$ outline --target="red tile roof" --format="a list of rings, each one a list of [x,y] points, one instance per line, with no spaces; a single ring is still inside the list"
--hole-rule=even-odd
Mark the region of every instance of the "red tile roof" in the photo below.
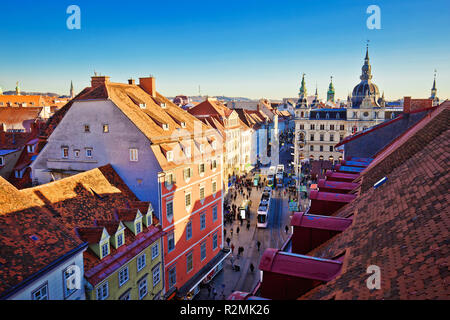
[[[353,215],[353,223],[349,228],[312,251],[308,255],[324,258],[334,257],[346,250],[342,273],[335,279],[312,290],[300,298],[307,299],[450,299],[448,288],[450,278],[448,257],[450,253],[448,244],[450,225],[450,216],[448,208],[448,192],[450,184],[450,152],[444,152],[450,148],[450,132],[448,126],[450,115],[449,105],[443,105],[408,131],[395,143],[376,158],[363,173],[360,195],[352,202],[336,213],[337,217]],[[365,269],[371,265],[377,265],[381,271],[381,290],[369,290],[365,284],[370,275]],[[371,186],[381,177],[387,177],[387,182],[375,189]]]

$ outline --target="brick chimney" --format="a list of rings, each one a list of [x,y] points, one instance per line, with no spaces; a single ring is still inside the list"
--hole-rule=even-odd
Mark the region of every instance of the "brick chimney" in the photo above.
[[[156,90],[155,83],[155,79],[153,76],[149,76],[151,77],[139,78],[139,86],[150,95],[153,97],[156,97]]]
[[[408,97],[404,97],[403,108],[403,112],[406,113],[410,113],[411,111],[411,98],[410,96]]]
[[[91,87],[94,88],[105,84],[110,82],[109,81],[110,77],[108,76],[92,76],[91,79]]]
[[[131,85],[135,85],[135,80],[130,78],[128,81],[128,84]]]

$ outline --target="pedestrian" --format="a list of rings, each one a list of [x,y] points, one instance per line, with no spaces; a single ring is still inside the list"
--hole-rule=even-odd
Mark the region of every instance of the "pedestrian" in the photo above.
[[[229,237],[228,238],[227,236],[226,241],[229,248],[231,240]]]
[[[235,259],[233,255],[232,254],[230,260],[233,270],[234,268],[234,263]]]
[[[247,229],[248,231],[250,227],[250,223],[248,220],[247,222]]]
[[[257,245],[258,251],[260,251],[260,247],[261,245],[260,241],[257,241]]]
[[[239,225],[236,229],[237,236],[238,234],[239,236],[240,227],[239,229]]]
[[[286,224],[285,229],[286,234],[287,234],[289,229],[287,225]]]
[[[231,228],[230,233],[231,233],[231,237],[233,237],[233,228]]]
[[[249,267],[250,267],[250,270],[253,274],[254,270],[254,265],[251,263]]]
[[[214,287],[213,290],[213,299],[216,300],[217,291]]]
[[[244,251],[244,247],[241,246],[240,249],[241,249],[241,253],[242,255]]]
[[[231,243],[231,250],[233,255],[234,249],[235,248],[233,243]]]

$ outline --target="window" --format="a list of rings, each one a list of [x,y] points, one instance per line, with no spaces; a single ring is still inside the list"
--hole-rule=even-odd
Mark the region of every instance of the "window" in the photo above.
[[[106,243],[101,246],[102,258],[108,255],[109,253],[109,245],[110,244]]]
[[[217,167],[217,160],[215,159],[213,159],[211,163],[211,166],[214,171]]]
[[[206,164],[203,163],[199,164],[199,172],[200,174],[204,174],[205,172],[205,165]]]
[[[169,222],[171,222],[173,218],[173,201],[170,201],[166,203],[166,212],[167,220],[168,218]]]
[[[119,297],[119,300],[131,300],[131,290],[128,290],[128,291],[124,293],[124,294]]]
[[[314,151],[314,146],[312,145],[310,145],[310,151]]]
[[[330,134],[330,141],[334,141],[334,134]]]
[[[139,295],[139,299],[143,299],[147,294],[148,293],[147,286],[147,281],[146,276],[145,278],[141,280],[138,284]]]
[[[130,150],[129,148],[130,157],[130,161],[136,162],[137,160],[138,162],[138,149],[132,148]]]
[[[181,123],[181,127],[184,128],[186,128],[186,122],[182,121]]]
[[[340,119],[340,114],[338,113],[336,113],[336,119]]]
[[[310,130],[315,130],[315,125],[313,124],[310,125]]]
[[[200,152],[203,153],[204,151],[204,145],[202,144],[200,144],[199,147]]]
[[[203,212],[200,216],[200,221],[201,225],[200,226],[200,230],[204,230],[206,227],[206,214],[204,213]]]
[[[191,204],[191,193],[189,192],[190,193],[186,193],[185,196],[185,205],[186,209],[190,208]]]
[[[74,157],[78,158],[80,154],[80,150],[76,149],[78,150],[74,150]]]
[[[3,166],[5,162],[4,161],[4,157],[1,156],[0,159],[0,166]]]
[[[169,273],[169,289],[173,287],[176,283],[176,266],[175,266],[171,268],[168,273]]]
[[[142,224],[140,221],[136,223],[136,234],[137,234],[141,233],[142,229]]]
[[[167,161],[173,161],[173,152],[171,151],[167,151],[166,157],[167,155]]]
[[[103,124],[103,133],[108,133],[109,131],[109,125],[107,124]]]
[[[314,141],[314,136],[312,133],[310,136],[310,141]]]
[[[214,206],[212,210],[213,216],[213,222],[217,220],[218,216],[218,207],[216,206]]]
[[[173,173],[167,173],[165,177],[165,181],[166,187],[172,186],[174,178],[173,180],[173,176],[174,177]]]
[[[92,157],[92,148],[87,148],[86,151],[86,157],[90,157],[88,158]]]
[[[320,125],[320,130],[325,130],[325,125],[323,124]]]
[[[67,159],[69,154],[69,148],[67,147],[63,147],[62,150],[62,158],[63,158]]]
[[[341,131],[345,130],[345,125],[340,125],[340,129]]]
[[[217,183],[216,181],[212,181],[212,192],[214,195],[217,191]]]
[[[316,119],[319,119],[320,116],[318,112],[316,115]]]
[[[192,223],[190,220],[187,224],[186,229],[186,240],[190,240],[192,237]]]
[[[163,130],[168,131],[169,129],[169,124],[167,123],[166,123],[162,124],[162,126]]]
[[[108,281],[106,281],[106,282],[100,285],[96,290],[97,300],[104,300],[108,297],[109,293]]]
[[[213,150],[216,150],[217,148],[217,142],[215,141],[213,141],[211,145],[212,145]]]
[[[85,126],[84,124],[84,131],[85,133],[89,133],[90,131],[90,126],[86,124]]]
[[[300,130],[304,130],[304,125],[302,124],[300,124],[299,127]]]
[[[172,233],[170,234],[169,234],[167,238],[168,240],[168,252],[170,252],[174,250],[175,246],[174,238],[174,234]]]
[[[190,179],[192,175],[192,171],[190,167],[186,168],[184,170],[184,180],[186,180],[186,181]]]
[[[146,265],[146,255],[145,253],[141,255],[137,258],[137,271],[139,271],[143,269]]]
[[[321,145],[320,147],[320,151],[323,151],[323,146]]]
[[[332,152],[333,152],[333,146],[329,146],[329,151]]]
[[[28,145],[27,148],[27,152],[29,153],[33,153],[34,151],[34,147],[36,146],[32,145]]]
[[[191,271],[193,268],[193,253],[191,252],[189,253],[188,253],[186,257],[187,261],[187,273]]]
[[[200,199],[202,202],[205,198],[205,187],[203,186],[201,186],[199,190]]]
[[[364,112],[363,115],[364,117],[368,117],[369,115],[369,113],[368,112]]]
[[[124,236],[124,234],[122,231],[121,233],[117,235],[117,248],[123,245],[124,239],[123,240]]]
[[[335,130],[335,126],[334,125],[330,125],[330,130]]]
[[[119,271],[118,275],[119,281],[119,286],[121,286],[126,283],[129,279],[129,277],[128,266]]]
[[[320,134],[320,141],[324,141],[324,134]]]
[[[203,242],[201,245],[201,260],[203,261],[206,257],[206,242]]]
[[[47,283],[46,283],[36,290],[32,292],[32,300],[49,300],[48,295],[48,287]]]
[[[159,253],[159,243],[156,243],[152,248],[152,260],[153,260],[158,257]],[[172,236],[173,238],[173,233]]]
[[[213,244],[212,242],[212,245],[214,251],[218,246],[218,237],[217,233],[218,232],[214,233],[212,240]]]
[[[344,137],[343,135],[340,135],[340,141],[342,141]]]
[[[160,281],[160,269],[159,265],[152,270],[152,274],[153,286],[156,286]]]

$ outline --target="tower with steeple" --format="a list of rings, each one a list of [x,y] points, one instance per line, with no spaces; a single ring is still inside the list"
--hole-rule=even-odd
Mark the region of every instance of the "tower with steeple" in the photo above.
[[[314,98],[310,106],[311,108],[315,108],[319,107],[320,102],[318,97],[318,93],[317,82],[316,84],[316,88]]]
[[[433,106],[435,106],[439,104],[439,98],[437,96],[436,79],[436,71],[435,69],[434,77],[433,86],[432,86],[430,99],[434,100],[433,101]]]
[[[301,84],[299,91],[299,98],[296,105],[296,108],[307,108],[307,91],[305,83],[305,75],[303,72]]]
[[[335,92],[332,80],[333,77],[331,75],[330,80],[329,88],[327,94],[327,101],[335,103],[334,102],[335,96]]]
[[[73,99],[74,97],[74,90],[73,83],[71,80],[70,93],[70,98]]]
[[[16,95],[20,95],[20,92],[19,83],[17,80],[16,85],[15,91]]]

